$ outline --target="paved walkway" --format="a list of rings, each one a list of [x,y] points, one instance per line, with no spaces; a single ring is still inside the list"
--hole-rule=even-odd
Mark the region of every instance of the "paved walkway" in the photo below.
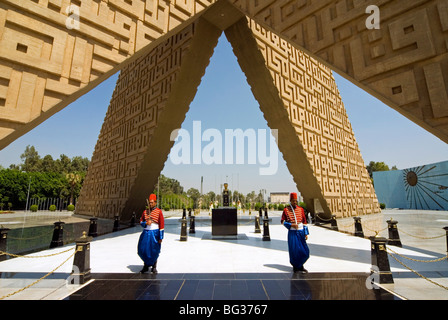
[[[395,284],[381,285],[389,294],[382,292],[379,296],[366,286],[371,265],[370,240],[316,226],[311,225],[308,243],[311,255],[305,266],[310,272],[304,276],[293,275],[289,261],[286,237],[287,230],[279,223],[279,217],[273,214],[269,229],[271,241],[262,241],[262,233],[255,233],[253,220],[241,220],[238,228],[239,240],[210,240],[211,224],[207,216],[197,218],[195,234],[188,234],[188,241],[180,241],[180,225],[178,217],[167,218],[162,250],[158,263],[159,275],[138,275],[142,262],[135,251],[141,230],[140,225],[94,238],[91,243],[91,270],[93,280],[86,285],[68,285],[66,281],[69,277],[73,264],[74,244],[46,250],[0,262],[0,297],[7,299],[45,299],[49,300],[72,299],[96,299],[241,299],[237,293],[246,292],[249,299],[334,299],[379,299],[448,300],[448,260],[431,263],[424,263],[403,259],[402,255],[415,260],[430,260],[444,257],[446,253],[446,237],[439,237],[430,240],[419,239],[420,246],[408,240],[417,235],[426,236],[426,231],[411,230],[410,235],[401,233],[403,248],[388,246],[404,264],[428,279],[420,277],[389,256]],[[422,218],[412,211],[396,210],[384,210],[380,216],[368,226],[380,229],[391,216],[399,222],[398,228],[408,226],[415,228],[416,221],[434,236],[444,235],[443,227],[448,224],[448,212],[426,212]],[[51,272],[46,278],[27,288],[23,289]],[[341,226],[345,220],[348,229],[351,219],[340,219]],[[356,289],[349,292],[340,288],[352,288],[356,282]],[[262,296],[255,294],[263,288]]]

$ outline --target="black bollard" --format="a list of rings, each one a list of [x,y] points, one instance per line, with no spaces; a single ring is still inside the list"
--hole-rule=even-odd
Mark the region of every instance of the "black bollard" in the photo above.
[[[255,233],[261,233],[260,224],[260,220],[259,216],[255,216],[254,218],[255,222]]]
[[[371,271],[371,277],[377,282],[381,284],[390,283],[394,283],[393,278],[391,271],[387,253],[386,248],[387,239],[383,237],[374,236],[376,237],[370,237],[371,243],[371,262],[372,266]]]
[[[190,216],[190,226],[189,233],[191,234],[195,234],[195,216],[193,215],[194,216]]]
[[[402,243],[401,243],[399,235],[397,225],[399,223],[391,218],[390,220],[387,220],[388,226],[388,234],[389,236],[388,241],[388,245],[392,245],[400,247],[402,247]]]
[[[11,229],[7,228],[0,228],[0,251],[7,252],[7,239],[8,231]],[[7,255],[5,254],[1,254],[0,252],[0,261],[3,261],[7,259]]]
[[[180,241],[187,241],[187,226],[186,211],[187,210],[183,209],[183,215],[181,221],[181,230]]]
[[[76,251],[73,262],[73,266],[72,273],[70,277],[72,282],[76,282],[79,284],[83,284],[91,279],[90,258],[90,242],[92,238],[87,236],[85,230],[82,236],[76,240]]]
[[[135,227],[136,223],[136,215],[134,211],[131,217],[130,223],[130,227]]]
[[[448,255],[448,226],[447,226],[443,228],[446,232],[446,236],[447,250],[447,257]],[[448,262],[448,259],[447,260]]]
[[[263,221],[263,241],[270,241],[269,224],[269,220],[267,212],[267,210],[265,207],[265,215]]]
[[[320,213],[316,213],[314,217],[314,225],[319,226],[323,225],[322,224],[321,222],[323,221],[320,219],[320,215],[323,215],[323,212],[318,212]]]
[[[336,215],[332,215],[331,222],[331,229],[337,231],[338,231],[338,227],[336,217]]]
[[[98,236],[97,231],[97,221],[98,219],[94,217],[95,218],[90,218],[90,222],[88,236],[95,237],[97,237]]]
[[[114,218],[114,221],[113,232],[115,232],[119,230],[119,217],[117,214]]]
[[[364,235],[361,222],[361,217],[353,217],[355,221],[354,225],[355,229],[355,233],[354,234],[355,236],[364,237]]]
[[[191,215],[192,211],[190,207],[188,210],[188,217],[189,217],[193,216]]]
[[[52,240],[50,244],[50,248],[54,248],[56,247],[63,246],[63,226],[65,223],[60,221],[54,223],[54,228]]]

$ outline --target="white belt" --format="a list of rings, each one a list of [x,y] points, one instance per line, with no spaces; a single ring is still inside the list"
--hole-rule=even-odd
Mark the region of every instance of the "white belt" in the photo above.
[[[159,229],[159,224],[153,222],[149,225],[146,225],[145,230],[152,230]]]
[[[291,229],[296,230],[303,230],[303,223],[299,223],[298,226],[298,228],[297,229],[293,227],[291,227]]]

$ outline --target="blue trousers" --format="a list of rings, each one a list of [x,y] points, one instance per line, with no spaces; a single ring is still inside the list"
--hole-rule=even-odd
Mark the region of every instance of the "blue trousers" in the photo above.
[[[139,238],[138,245],[138,254],[145,264],[149,266],[153,266],[157,260],[159,256],[161,249],[161,244],[158,242],[160,238],[160,232],[158,228],[154,230],[143,230]]]
[[[288,234],[288,245],[290,261],[291,265],[296,268],[301,268],[308,259],[310,254],[308,246],[305,239],[305,230],[299,230],[289,229]]]

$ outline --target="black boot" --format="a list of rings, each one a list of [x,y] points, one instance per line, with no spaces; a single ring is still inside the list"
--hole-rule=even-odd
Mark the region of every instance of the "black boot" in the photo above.
[[[146,273],[149,269],[149,266],[146,264],[144,264],[144,265],[140,272],[142,274]]]
[[[157,274],[158,272],[156,268],[157,264],[157,260],[152,267],[151,270],[152,273]]]
[[[308,269],[307,271],[303,266],[299,268],[298,267],[298,272],[302,273],[303,274],[308,273]]]

